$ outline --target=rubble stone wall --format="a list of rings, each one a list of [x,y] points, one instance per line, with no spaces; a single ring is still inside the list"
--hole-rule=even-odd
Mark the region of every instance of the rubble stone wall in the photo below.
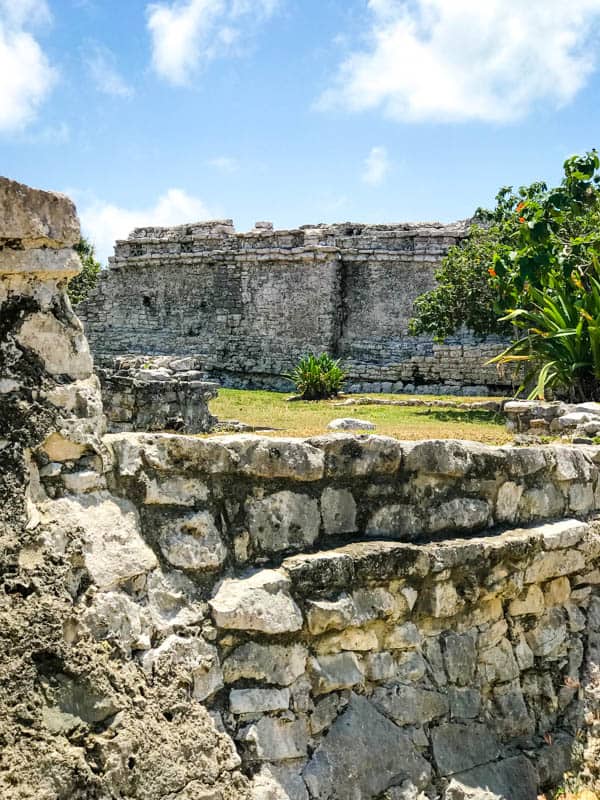
[[[117,242],[114,257],[92,296],[77,307],[95,354],[171,354],[199,356],[205,370],[225,385],[287,389],[292,385],[283,377],[305,353],[326,351],[341,358],[349,374],[349,387],[354,390],[471,393],[504,390],[511,385],[511,377],[483,364],[501,348],[498,339],[481,340],[466,332],[438,345],[426,337],[408,337],[407,330],[415,298],[434,285],[434,272],[445,252],[466,235],[466,224],[332,225],[277,232],[263,227],[238,235],[229,221],[171,228],[136,229],[128,240]]]

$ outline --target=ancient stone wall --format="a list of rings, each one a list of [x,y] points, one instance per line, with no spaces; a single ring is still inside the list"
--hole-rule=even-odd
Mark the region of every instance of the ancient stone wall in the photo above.
[[[163,431],[167,430],[190,434],[210,432],[218,420],[210,414],[208,403],[218,395],[218,384],[205,380],[204,373],[196,370],[196,358],[154,358],[116,357],[96,368],[100,381],[104,410],[107,420],[109,432],[124,431]]]
[[[172,228],[136,229],[127,241],[118,242],[108,271],[103,273],[97,291],[78,307],[95,354],[178,354],[200,356],[205,369],[225,385],[287,389],[292,385],[282,377],[305,353],[326,351],[341,358],[349,374],[349,388],[379,391],[484,393],[510,387],[510,377],[483,363],[500,349],[498,340],[483,341],[466,333],[439,345],[427,338],[406,336],[414,298],[434,285],[434,271],[449,247],[464,238],[467,225],[332,225],[277,232],[261,227],[244,234],[236,234],[230,221]]]
[[[65,281],[78,270],[72,247],[79,234],[74,209],[68,199],[0,180],[0,742],[0,796],[9,800],[461,800],[536,800],[538,789],[556,783],[576,755],[575,770],[598,774],[600,619],[600,447],[494,448],[454,441],[409,443],[378,437],[338,435],[304,441],[247,436],[207,438],[129,433],[105,435],[101,399],[85,338],[65,295]]]

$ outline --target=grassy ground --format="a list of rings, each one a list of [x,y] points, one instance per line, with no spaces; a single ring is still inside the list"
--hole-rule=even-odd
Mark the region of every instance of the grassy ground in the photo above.
[[[510,441],[512,437],[506,432],[503,420],[489,412],[478,410],[468,411],[468,401],[458,399],[456,409],[448,409],[371,405],[335,407],[336,400],[315,402],[286,402],[287,395],[273,392],[221,389],[218,398],[210,403],[211,412],[221,420],[235,419],[255,427],[271,427],[280,435],[305,437],[327,433],[327,423],[336,418],[347,417],[369,420],[377,425],[375,433],[403,439],[449,438],[468,439],[491,444],[500,444]],[[400,395],[389,395],[394,399],[401,399]],[[415,399],[413,394],[406,399]],[[438,397],[426,399],[444,399]]]

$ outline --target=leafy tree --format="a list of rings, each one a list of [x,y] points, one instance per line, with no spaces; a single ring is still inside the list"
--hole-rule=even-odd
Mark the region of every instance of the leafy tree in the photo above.
[[[438,274],[439,286],[416,300],[412,333],[429,333],[441,340],[464,325],[481,334],[512,331],[518,339],[493,361],[526,365],[526,382],[533,382],[532,395],[542,396],[547,389],[557,390],[576,398],[600,397],[600,160],[594,150],[585,154],[571,157],[564,164],[564,177],[559,186],[549,189],[543,182],[521,187],[516,194],[509,188],[501,189],[494,210],[478,210],[469,238],[463,245],[451,249]]]
[[[97,284],[101,268],[100,263],[96,260],[94,247],[87,239],[82,238],[75,248],[80,258],[82,265],[82,271],[68,282],[67,292],[73,305],[75,305],[87,298]]]

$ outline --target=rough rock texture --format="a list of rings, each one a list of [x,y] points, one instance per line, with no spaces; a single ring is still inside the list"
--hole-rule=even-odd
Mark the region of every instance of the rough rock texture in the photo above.
[[[306,352],[328,352],[340,358],[349,374],[349,390],[470,394],[498,393],[511,385],[511,376],[483,364],[501,348],[498,339],[481,340],[469,334],[458,335],[440,344],[406,335],[414,298],[434,285],[434,272],[448,248],[466,236],[467,224],[323,225],[282,232],[259,226],[249,233],[237,234],[230,220],[168,228],[145,228],[134,231],[128,240],[116,243],[115,254],[95,293],[78,307],[95,353],[179,354],[197,356],[206,371],[225,385],[289,390],[292,384],[284,378]]]
[[[150,800],[226,800],[246,796],[245,782],[238,770],[239,758],[231,740],[219,732],[206,710],[192,699],[195,690],[188,671],[176,659],[159,665],[151,677],[130,656],[131,650],[150,649],[156,630],[195,631],[207,608],[193,612],[194,600],[178,608],[186,589],[185,579],[165,578],[150,547],[140,538],[139,513],[129,501],[108,494],[105,481],[111,466],[110,453],[101,441],[104,425],[100,395],[85,337],[64,293],[66,279],[77,272],[79,261],[72,248],[80,232],[72,203],[64,197],[0,179],[0,651],[0,796],[9,800],[112,800],[117,797]],[[194,675],[210,674],[212,652],[203,647]],[[143,585],[154,603],[142,611],[133,599]]]
[[[192,434],[210,432],[217,421],[209,412],[208,403],[218,395],[218,384],[206,380],[204,374],[196,368],[196,359],[159,359],[127,357],[106,360],[97,370],[100,380],[104,410],[107,420],[109,431],[161,431],[170,430]]]

